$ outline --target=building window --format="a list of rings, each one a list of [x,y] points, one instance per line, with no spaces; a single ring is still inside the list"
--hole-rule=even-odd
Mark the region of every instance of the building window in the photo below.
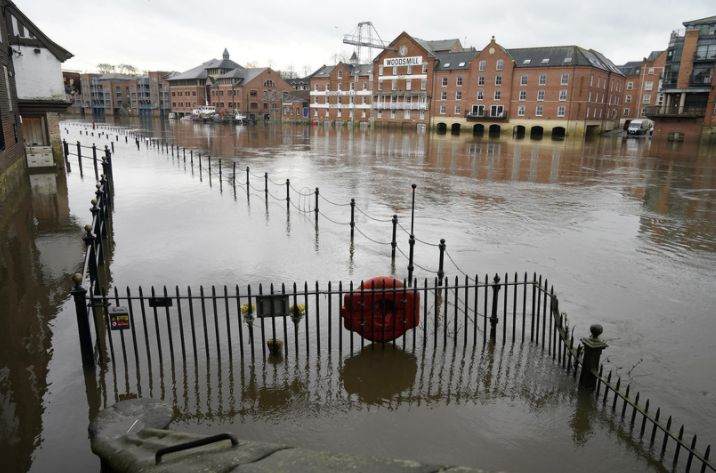
[[[524,105],[520,105],[517,110],[517,115],[520,116],[524,116],[525,114],[525,107]]]
[[[408,90],[408,91],[412,90],[412,80],[406,80],[406,90]]]
[[[441,104],[440,109],[440,114],[446,114],[446,106],[445,104]]]
[[[461,76],[456,78],[456,85],[458,86],[462,86],[463,84],[463,77]]]
[[[397,66],[394,66],[392,72],[393,75],[397,75],[398,74],[398,70]]]
[[[539,101],[543,101],[545,96],[545,91],[541,89],[542,90],[538,90],[537,96],[537,100]]]
[[[494,97],[493,95],[494,100],[500,100],[501,96],[501,92],[500,90],[496,90],[494,93]]]
[[[540,74],[539,77],[539,82],[538,80],[539,85],[546,85],[546,75],[544,74]]]
[[[426,90],[427,80],[428,79],[421,79],[421,90]]]
[[[520,90],[519,95],[519,100],[521,101],[525,101],[527,96],[527,94],[526,90]]]
[[[520,85],[527,85],[528,83],[528,76],[527,74],[523,74],[522,76],[521,74]]]
[[[397,90],[397,81],[398,80],[395,79],[391,80],[391,90],[393,90],[393,91]]]
[[[502,59],[498,59],[496,62],[496,70],[499,71],[503,70],[504,66],[504,60]]]
[[[560,117],[564,117],[565,115],[566,107],[562,105],[559,105],[557,111],[557,116]]]
[[[383,67],[381,64],[379,67],[378,75],[383,75]]]
[[[535,116],[541,117],[542,115],[543,117],[543,106],[539,105],[537,107],[536,105]]]
[[[441,100],[443,101],[447,100],[447,91],[442,91],[441,94]]]
[[[650,98],[651,96],[647,94],[648,95],[644,95],[642,99],[643,99],[643,104],[649,104],[650,102]]]
[[[446,87],[448,84],[448,77],[443,77],[441,81],[441,85],[444,87]]]
[[[412,67],[411,65],[407,65],[406,70],[406,74],[408,75],[412,74]]]
[[[482,85],[481,86],[485,84],[485,77],[483,76],[479,76],[478,79],[478,85]]]
[[[653,81],[645,81],[644,84],[644,90],[647,91],[652,91],[653,89]]]
[[[632,96],[630,95],[626,95],[625,98],[625,103],[631,103],[632,99]]]
[[[623,111],[623,116],[625,117],[629,116],[630,112],[630,109],[628,108],[624,108]]]
[[[456,115],[460,115],[461,113],[461,106],[456,104],[454,114]]]
[[[481,71],[485,71],[486,69],[486,60],[480,60],[478,64],[479,65],[478,70]]]
[[[567,99],[567,90],[560,90],[559,96],[559,100],[562,101],[566,101]]]
[[[484,100],[484,91],[482,90],[478,90],[477,93],[477,100]]]
[[[495,85],[499,85],[498,86],[502,84],[502,76],[500,75],[496,75],[495,78]]]
[[[560,81],[561,85],[567,85],[569,82],[569,75],[568,73],[564,73],[561,75],[561,79]]]
[[[428,69],[428,65],[427,63],[423,63],[422,66],[422,73],[425,74],[426,74]]]
[[[626,90],[633,90],[633,82],[631,81],[627,81],[626,86]]]
[[[457,100],[461,100],[462,98],[462,92],[461,90],[457,90],[455,94],[455,99]]]

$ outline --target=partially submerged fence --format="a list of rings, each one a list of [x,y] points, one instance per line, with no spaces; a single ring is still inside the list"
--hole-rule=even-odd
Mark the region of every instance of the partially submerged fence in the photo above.
[[[83,364],[91,368],[97,359],[103,367],[110,366],[114,376],[141,393],[143,383],[149,383],[150,393],[157,372],[164,388],[165,371],[173,377],[206,368],[223,360],[251,365],[257,361],[283,357],[305,360],[340,355],[366,349],[381,350],[388,344],[414,352],[461,346],[473,350],[498,345],[531,344],[577,379],[581,388],[593,392],[598,405],[641,443],[648,441],[647,454],[676,469],[687,471],[700,464],[700,472],[716,470],[710,459],[710,445],[702,452],[698,450],[696,434],[687,443],[683,424],[676,433],[670,416],[665,424],[661,408],[654,411],[648,399],[642,405],[640,392],[633,399],[631,385],[622,390],[622,379],[614,379],[611,371],[605,376],[599,360],[605,345],[600,339],[601,327],[591,326],[591,336],[576,340],[565,314],[560,312],[557,296],[545,277],[532,274],[475,277],[412,279],[367,288],[364,284],[345,283],[273,285],[224,286],[148,289],[108,288],[104,277],[113,198],[111,152],[106,149],[95,197],[92,202],[92,223],[85,228],[86,253],[82,273],[75,276],[72,293],[75,302]],[[65,158],[77,157],[81,170],[82,148],[79,142],[74,155],[65,143]],[[384,341],[387,335],[400,335],[391,341]],[[419,301],[412,305],[402,303],[407,300]],[[406,331],[414,321],[418,327]]]

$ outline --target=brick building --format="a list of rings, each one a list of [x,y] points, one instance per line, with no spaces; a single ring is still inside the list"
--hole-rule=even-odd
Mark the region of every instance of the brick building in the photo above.
[[[666,54],[662,90],[664,98],[662,104],[646,108],[646,115],[656,122],[654,136],[670,136],[696,138],[701,136],[716,137],[716,90],[713,78],[716,71],[716,16],[706,18],[684,22],[685,30],[683,34],[675,31],[671,35]]]
[[[354,53],[350,63],[340,63],[334,66],[321,66],[310,78],[310,117],[312,122],[334,122],[339,125],[345,122],[350,123],[368,123],[371,117],[372,89],[372,64],[358,64],[357,57]]]
[[[625,86],[622,101],[621,123],[624,128],[633,119],[646,117],[646,111],[648,107],[663,105],[662,81],[666,58],[666,51],[653,51],[649,56],[640,61],[629,62],[619,68],[625,76]]]
[[[624,75],[616,66],[599,52],[575,46],[505,49],[493,39],[482,49],[463,48],[459,40],[424,41],[402,32],[372,62],[372,78],[364,76],[363,81],[368,80],[366,94],[370,93],[372,83],[372,99],[363,104],[359,121],[367,121],[375,125],[396,125],[422,128],[428,126],[458,134],[465,127],[477,136],[486,133],[494,135],[506,134],[540,136],[548,133],[559,137],[607,131],[618,127],[624,86]],[[359,86],[350,78],[361,76],[352,73],[357,66],[341,63],[334,66],[324,66],[311,77],[311,116],[313,120],[340,123],[351,120],[345,117],[346,106],[356,102],[342,103],[346,88]]]
[[[220,115],[239,112],[252,119],[280,118],[284,95],[294,90],[278,73],[270,68],[245,68],[231,60],[228,52],[225,48],[221,60],[213,59],[182,73],[174,75],[168,78],[172,111],[182,115],[190,114],[197,106],[208,105],[214,106]]]

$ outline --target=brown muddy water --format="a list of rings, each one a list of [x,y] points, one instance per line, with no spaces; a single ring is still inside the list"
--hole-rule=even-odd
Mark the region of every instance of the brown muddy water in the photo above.
[[[123,140],[115,143],[115,207],[109,280],[119,288],[270,283],[359,281],[379,274],[407,277],[407,234],[400,228],[395,264],[390,259],[391,217],[396,213],[405,229],[410,222],[411,184],[416,183],[416,278],[433,278],[438,262],[437,242],[444,237],[450,257],[445,266],[447,276],[534,272],[547,276],[581,337],[592,322],[604,325],[605,364],[687,428],[705,442],[716,440],[716,341],[716,147],[606,137],[592,141],[488,140],[462,136],[284,126],[239,127],[158,121],[119,124],[222,160],[223,173],[230,174],[237,165],[237,189],[202,165]],[[119,399],[141,395],[165,398],[175,406],[176,428],[204,432],[231,431],[241,437],[328,450],[513,471],[662,471],[645,446],[575,391],[573,381],[536,347],[519,343],[502,346],[361,347],[279,360],[201,362],[132,384],[113,368],[85,376],[81,367],[74,308],[69,299],[69,276],[80,268],[82,257],[81,227],[90,221],[89,203],[95,182],[89,165],[81,178],[74,164],[70,174],[31,175],[21,192],[2,201],[0,220],[0,450],[4,472],[99,471],[99,463],[89,449],[86,426],[96,410]],[[85,127],[64,122],[62,136],[72,142],[107,144],[107,139],[79,134]],[[349,200],[356,200],[356,235],[351,244]],[[289,178],[295,200],[287,213],[284,182]],[[315,186],[320,188],[318,225],[312,212]],[[265,199],[263,174],[268,172],[270,196]],[[249,193],[244,184],[249,166]]]

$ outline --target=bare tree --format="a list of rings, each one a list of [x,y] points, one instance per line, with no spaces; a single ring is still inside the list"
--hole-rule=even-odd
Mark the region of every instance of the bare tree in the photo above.
[[[107,74],[115,72],[115,66],[111,64],[105,63],[101,63],[96,66],[99,73],[103,74]]]

